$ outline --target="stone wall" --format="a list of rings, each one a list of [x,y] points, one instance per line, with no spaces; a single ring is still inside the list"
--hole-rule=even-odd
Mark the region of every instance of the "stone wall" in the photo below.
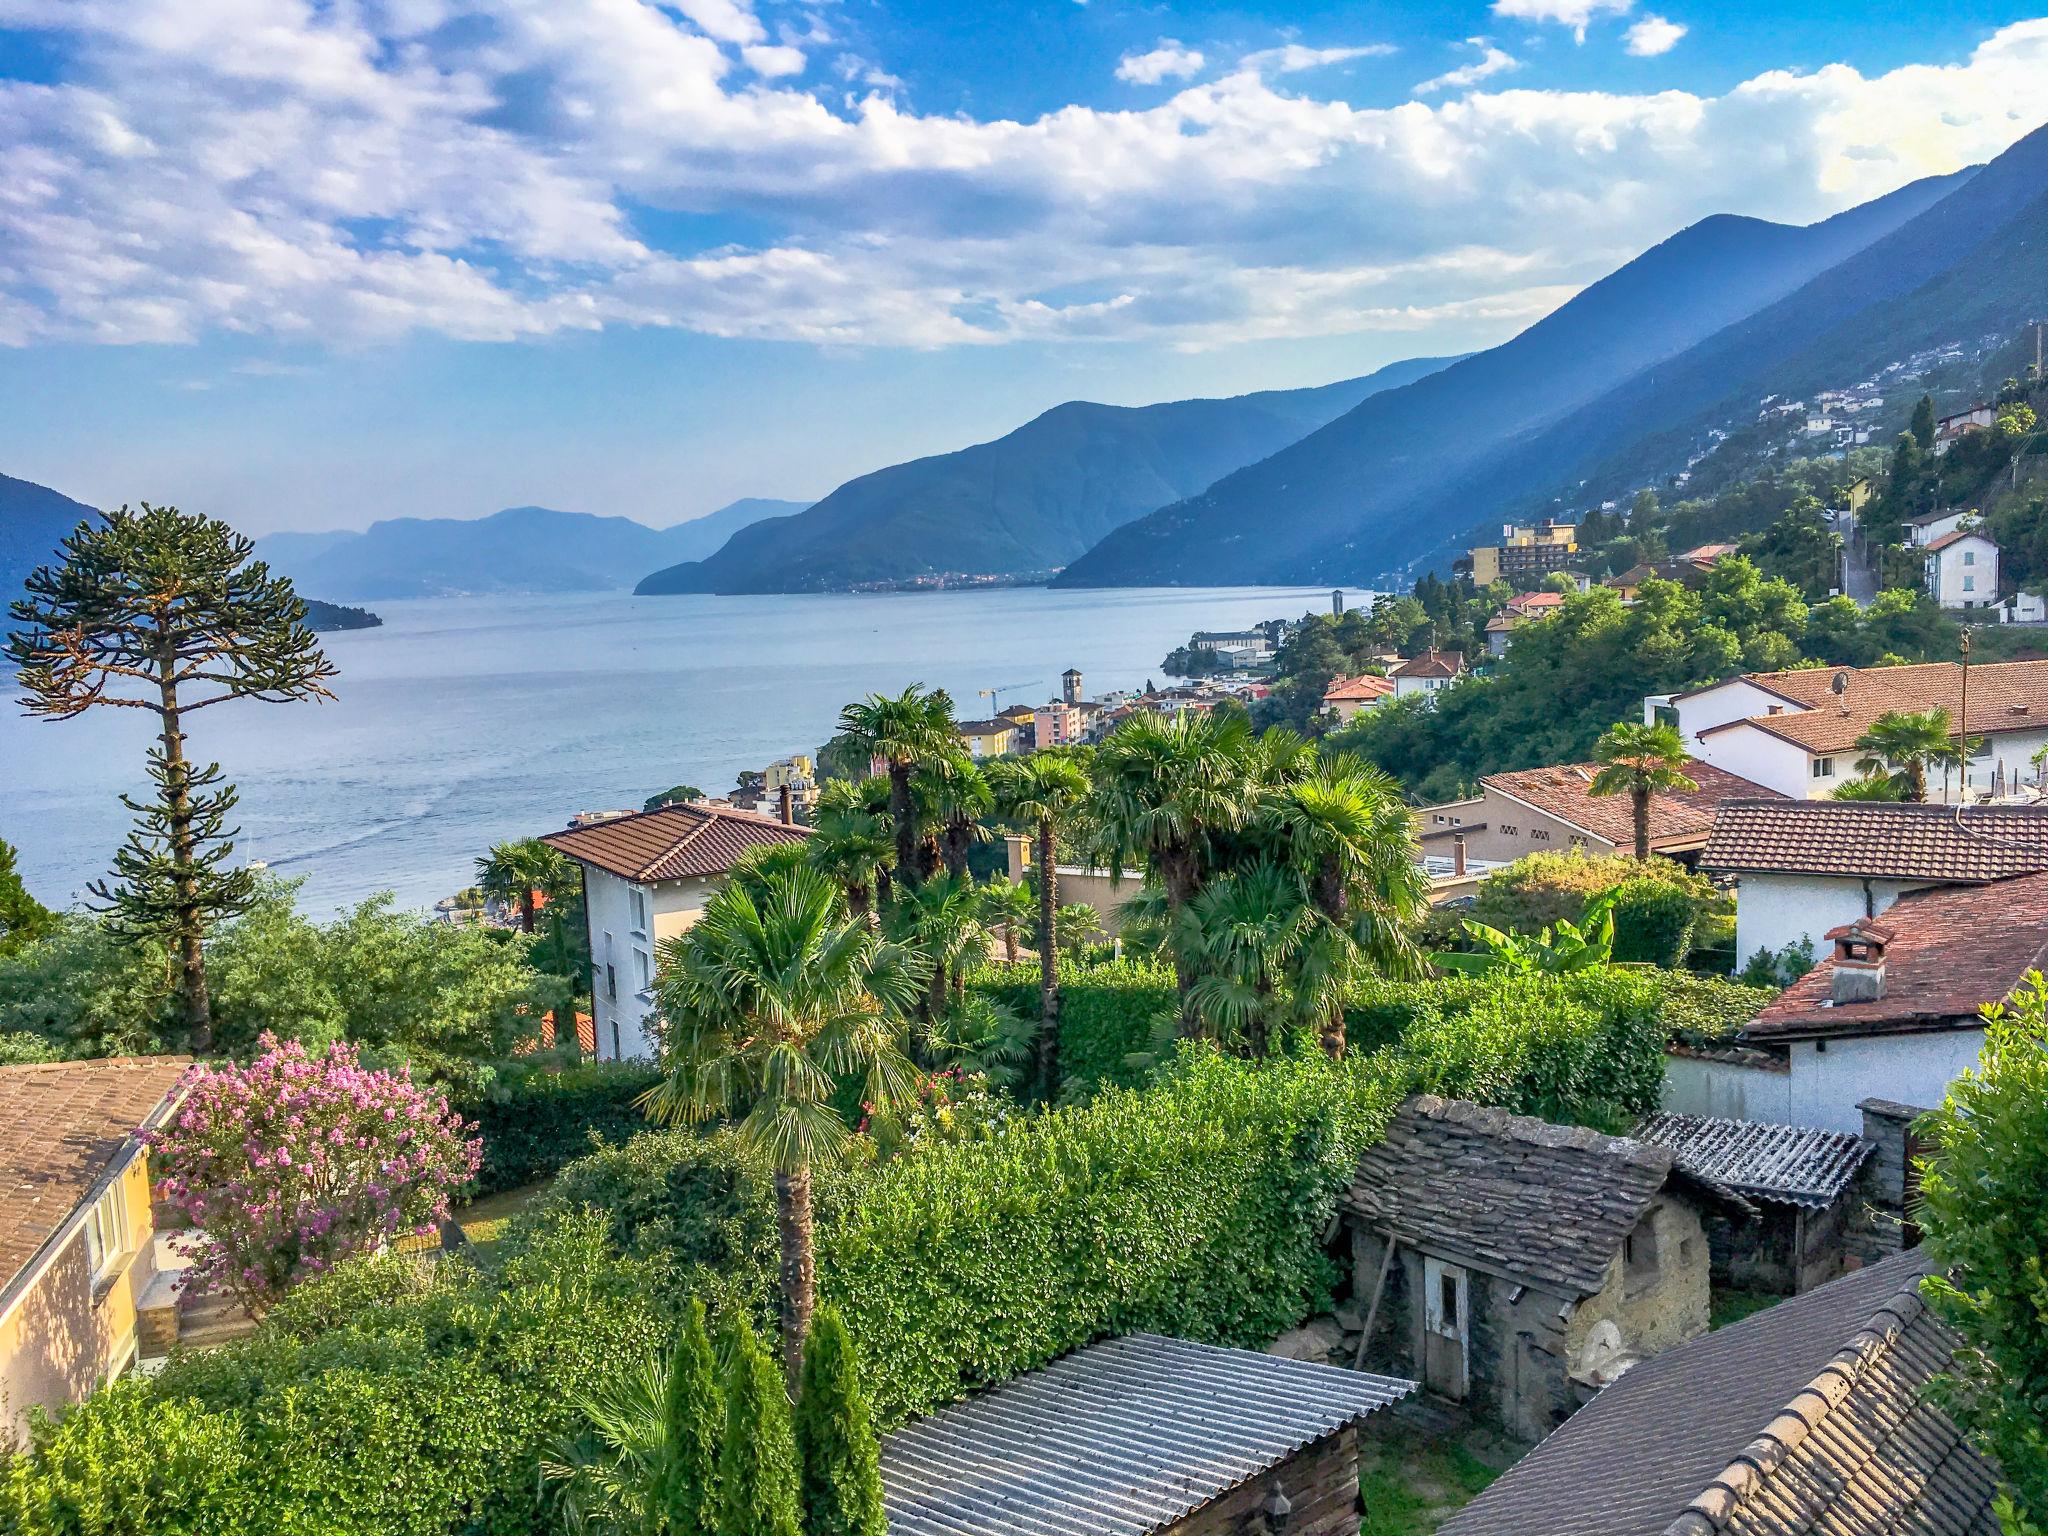
[[[1876,1148],[1866,1161],[1849,1196],[1850,1209],[1842,1240],[1845,1252],[1854,1264],[1875,1262],[1906,1247],[1911,1231],[1905,1220],[1908,1188],[1907,1143],[1911,1124],[1925,1109],[1871,1097],[1857,1104],[1862,1117],[1862,1133]]]
[[[1308,1445],[1274,1469],[1241,1485],[1163,1530],[1162,1536],[1241,1536],[1271,1528],[1260,1521],[1277,1487],[1290,1508],[1281,1527],[1286,1536],[1358,1536],[1360,1525],[1359,1453],[1356,1427],[1349,1426]]]

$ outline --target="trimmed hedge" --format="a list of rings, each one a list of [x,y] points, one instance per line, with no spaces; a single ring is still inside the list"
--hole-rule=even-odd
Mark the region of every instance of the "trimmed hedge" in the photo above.
[[[1070,1094],[1088,1095],[1105,1086],[1137,1087],[1147,1079],[1148,1069],[1131,1065],[1128,1058],[1151,1047],[1153,1026],[1159,1015],[1177,1010],[1177,990],[1170,965],[1128,960],[1088,968],[1061,962],[1061,1076]],[[996,966],[974,977],[970,986],[1024,1018],[1038,1018],[1040,974],[1035,964]]]
[[[473,1193],[485,1195],[530,1184],[553,1174],[597,1145],[619,1143],[647,1128],[647,1118],[634,1102],[660,1079],[652,1065],[636,1063],[589,1063],[559,1070],[509,1068],[501,1073],[489,1096],[451,1105],[478,1127],[485,1151]]]

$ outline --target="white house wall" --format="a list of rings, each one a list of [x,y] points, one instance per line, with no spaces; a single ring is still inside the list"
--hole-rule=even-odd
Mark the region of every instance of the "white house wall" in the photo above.
[[[1805,937],[1812,942],[1816,957],[1824,957],[1828,949],[1823,937],[1830,930],[1864,916],[1883,912],[1907,891],[1920,888],[1927,883],[1872,879],[1869,883],[1868,912],[1864,881],[1856,879],[1746,873],[1739,877],[1736,895],[1736,952],[1738,969],[1761,949],[1777,952]]]
[[[1660,1104],[1665,1111],[1771,1124],[1799,1123],[1793,1117],[1792,1074],[1691,1056],[1667,1055]]]
[[[1690,747],[1697,750],[1699,733],[1718,725],[1765,715],[1775,708],[1789,708],[1784,699],[1738,677],[1703,691],[1693,697],[1675,701],[1672,706],[1678,717],[1678,727]]]
[[[652,1059],[656,1049],[646,1021],[654,1009],[652,982],[658,966],[658,943],[686,931],[699,918],[706,903],[723,881],[715,876],[638,885],[605,871],[586,866],[586,886],[593,973],[593,1014],[598,1059]],[[648,926],[635,917],[633,892],[643,893]]]
[[[1796,799],[1826,796],[1842,778],[1813,781],[1808,754],[1800,747],[1754,727],[1740,726],[1716,732],[1691,744],[1697,759]]]
[[[1789,1123],[1856,1132],[1863,1128],[1858,1101],[1873,1097],[1914,1105],[1938,1105],[1956,1076],[1977,1064],[1985,1036],[1981,1027],[1934,1032],[1793,1043]]]

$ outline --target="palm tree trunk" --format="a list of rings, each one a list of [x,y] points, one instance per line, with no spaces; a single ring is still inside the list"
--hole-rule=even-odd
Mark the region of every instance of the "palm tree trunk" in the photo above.
[[[1013,965],[1019,962],[1020,950],[1017,923],[1013,917],[1004,920],[1004,935],[1006,962]]]
[[[535,932],[535,916],[534,893],[530,887],[522,887],[518,902],[520,930],[529,936]]]
[[[814,1230],[809,1169],[803,1168],[788,1172],[777,1171],[774,1178],[780,1241],[780,1296],[784,1362],[788,1391],[793,1399],[798,1391],[804,1346],[811,1323],[815,1300]]]
[[[907,885],[918,884],[917,863],[917,836],[910,783],[911,764],[891,762],[888,766],[890,790],[890,810],[896,848],[897,877]]]
[[[1199,881],[1195,867],[1195,855],[1191,849],[1176,848],[1161,851],[1156,862],[1167,898],[1170,916],[1174,920],[1199,893]],[[1203,1026],[1190,1001],[1193,971],[1175,935],[1169,939],[1180,1006],[1181,1034],[1190,1037],[1202,1034]]]
[[[1042,1096],[1049,1101],[1056,1096],[1059,1085],[1059,1054],[1061,998],[1058,981],[1055,918],[1057,903],[1056,855],[1053,822],[1048,818],[1041,818],[1038,829],[1039,954],[1041,978],[1041,1020],[1038,1044],[1038,1070]]]
[[[944,863],[950,875],[964,878],[967,873],[973,826],[972,822],[954,821],[947,825],[944,847]]]
[[[1324,918],[1341,931],[1348,925],[1348,902],[1340,867],[1335,857],[1325,857],[1318,866],[1313,893],[1314,903]],[[1332,1001],[1319,1034],[1319,1044],[1330,1060],[1342,1060],[1348,1048],[1343,1000],[1339,998]]]
[[[1639,861],[1647,861],[1650,855],[1650,791],[1647,785],[1637,785],[1631,791],[1631,795],[1634,829],[1634,856]]]
[[[1908,761],[1906,765],[1906,782],[1905,799],[1916,803],[1925,802],[1927,795],[1927,783],[1924,763],[1916,758]]]

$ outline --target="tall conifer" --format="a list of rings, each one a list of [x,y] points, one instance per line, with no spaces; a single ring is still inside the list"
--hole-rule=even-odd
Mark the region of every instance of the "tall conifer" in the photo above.
[[[866,1397],[860,1385],[856,1350],[838,1309],[826,1305],[817,1311],[804,1356],[801,1393],[795,1412],[795,1436],[801,1467],[801,1484],[806,1536],[888,1536],[879,1468],[879,1447]]]
[[[725,1396],[725,1424],[718,1471],[714,1536],[803,1536],[799,1504],[799,1480],[788,1398],[780,1375],[764,1350],[750,1323],[742,1315],[733,1326]]]

